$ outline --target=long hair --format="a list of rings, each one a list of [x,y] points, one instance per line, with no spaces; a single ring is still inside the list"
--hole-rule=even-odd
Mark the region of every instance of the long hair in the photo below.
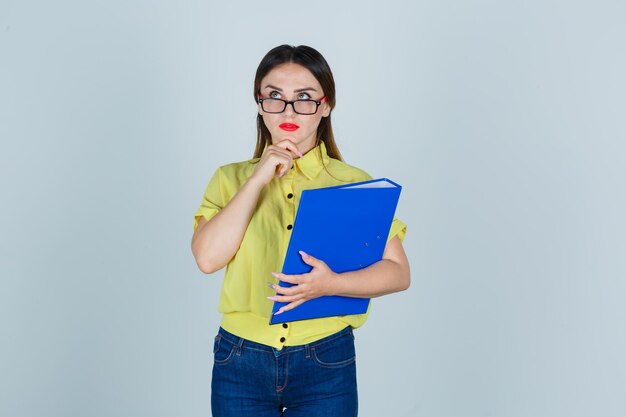
[[[326,103],[330,106],[332,112],[336,103],[336,96],[334,79],[330,67],[322,55],[316,49],[303,45],[298,46],[282,45],[271,49],[261,61],[257,69],[254,82],[254,98],[256,102],[261,90],[261,81],[269,72],[277,66],[286,63],[293,63],[298,64],[308,69],[320,84],[327,99]],[[331,114],[322,118],[317,130],[315,147],[321,142],[325,143],[328,155],[333,159],[343,160],[334,139],[331,121]],[[267,145],[271,144],[271,135],[263,120],[262,116],[257,114],[257,140],[253,158],[259,158]]]

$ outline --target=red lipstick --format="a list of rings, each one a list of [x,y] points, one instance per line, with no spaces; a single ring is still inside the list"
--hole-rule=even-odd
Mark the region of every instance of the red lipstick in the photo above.
[[[298,125],[291,123],[283,123],[279,125],[280,130],[281,129],[290,132],[297,130],[299,127]]]

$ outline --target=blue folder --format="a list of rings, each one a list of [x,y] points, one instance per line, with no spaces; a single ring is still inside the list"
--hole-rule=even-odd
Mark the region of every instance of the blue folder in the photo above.
[[[300,200],[282,270],[283,274],[300,274],[309,272],[313,268],[301,260],[300,250],[318,259],[322,260],[335,272],[340,273],[361,269],[381,260],[402,187],[389,179],[382,178],[368,181],[338,186],[303,191]],[[367,313],[370,299],[338,296],[324,296],[307,301],[295,308],[277,315],[273,314],[288,303],[274,302],[270,324],[274,324],[316,318]],[[283,287],[289,287],[293,285],[281,281],[279,285]]]

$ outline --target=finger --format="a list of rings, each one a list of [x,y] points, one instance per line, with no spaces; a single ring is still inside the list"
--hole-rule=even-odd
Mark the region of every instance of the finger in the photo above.
[[[275,146],[288,150],[294,155],[300,157],[304,156],[303,155],[295,143],[288,139],[285,139],[275,144]]]
[[[282,158],[278,159],[275,159],[270,162],[275,166],[275,169],[278,177],[281,177],[286,174],[292,165],[293,164],[291,159],[289,158]]]
[[[292,165],[293,164],[289,164],[287,165],[283,165],[280,171],[279,176],[280,177],[284,176],[290,169]]]
[[[281,177],[290,169],[293,164],[293,156],[288,152],[284,151],[281,149],[276,148],[269,151],[268,156],[268,161],[276,167],[278,177]]]
[[[303,157],[303,155],[299,149],[298,149],[297,145],[288,139],[285,139],[275,144],[275,146],[280,147],[284,149],[286,149],[293,153],[293,155],[300,157]]]
[[[266,298],[272,301],[285,303],[289,303],[300,300],[302,297],[301,295],[283,296],[275,295],[277,296],[270,296]]]
[[[290,150],[278,146],[272,145],[266,152],[268,156],[284,158],[284,160],[291,160],[295,157],[294,156]]]
[[[278,295],[296,295],[297,292],[298,294],[298,288],[297,286],[289,287],[283,287],[279,285],[273,284],[272,283],[272,288],[277,294]]]
[[[292,154],[290,151],[277,147],[273,147],[272,149],[268,149],[266,152],[267,157],[275,159],[277,158],[282,161],[288,161],[292,160],[294,156]]]
[[[314,267],[315,268],[322,268],[326,267],[326,265],[323,261],[316,258],[308,254],[303,251],[298,251],[301,256],[303,261],[307,264]]]
[[[303,281],[302,277],[301,277],[297,275],[287,275],[285,274],[272,272],[272,275],[279,280],[285,282],[296,285],[302,283]]]
[[[307,300],[297,300],[299,301],[292,302],[289,304],[280,308],[275,314],[276,315],[280,314],[293,309],[302,304]]]

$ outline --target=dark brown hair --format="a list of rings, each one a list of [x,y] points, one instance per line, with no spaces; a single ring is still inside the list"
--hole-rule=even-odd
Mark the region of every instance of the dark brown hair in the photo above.
[[[322,55],[316,49],[303,45],[298,46],[282,45],[271,49],[261,61],[257,69],[254,82],[254,98],[256,102],[261,90],[261,81],[269,72],[277,66],[286,63],[295,63],[308,69],[320,84],[326,97],[332,113],[336,103],[335,82],[330,67]],[[319,145],[320,141],[325,143],[328,155],[333,159],[343,160],[334,139],[331,121],[331,114],[322,118],[317,130],[317,137],[315,146]],[[267,145],[271,144],[271,135],[263,120],[262,116],[257,114],[257,140],[254,154],[254,158],[259,158]]]

